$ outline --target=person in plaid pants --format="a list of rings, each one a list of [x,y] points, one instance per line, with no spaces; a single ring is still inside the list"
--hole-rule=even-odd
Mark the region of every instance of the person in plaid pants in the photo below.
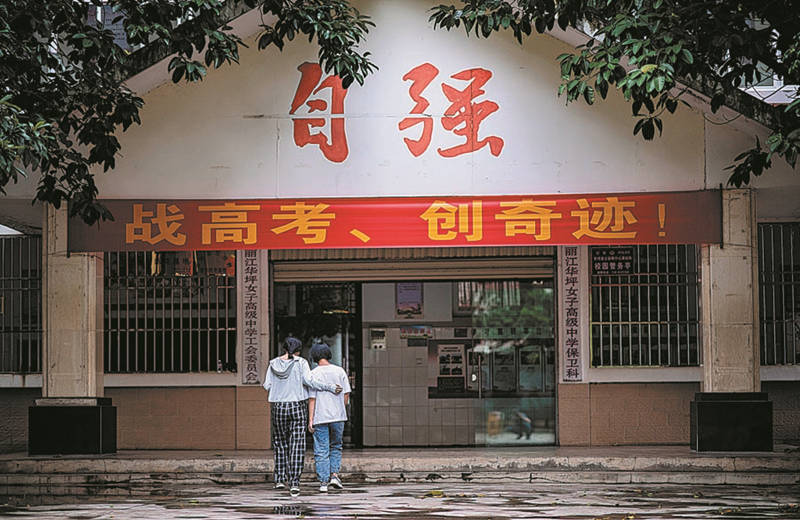
[[[284,354],[270,361],[263,387],[269,392],[272,441],[272,446],[274,457],[274,480],[276,489],[283,489],[289,483],[291,496],[298,496],[300,479],[303,467],[306,444],[307,406],[308,393],[307,386],[317,391],[327,391],[337,394],[343,390],[340,385],[329,384],[318,381],[312,375],[307,361],[300,356],[302,341],[290,335],[283,342]]]

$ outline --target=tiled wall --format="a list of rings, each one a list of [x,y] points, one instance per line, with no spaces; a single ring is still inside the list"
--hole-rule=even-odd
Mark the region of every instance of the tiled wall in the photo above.
[[[269,447],[268,407],[266,392],[260,387],[199,387],[177,388],[106,388],[105,393],[117,408],[119,449],[265,449]]]
[[[699,383],[611,383],[601,384],[559,385],[558,404],[560,445],[626,445],[649,444],[689,444],[690,403],[699,388]]]
[[[428,356],[427,347],[408,347],[405,340],[400,338],[399,326],[387,327],[386,350],[370,350],[366,330],[363,364],[364,446],[409,446],[466,445],[474,444],[475,434],[474,399],[428,399]]]
[[[0,453],[22,452],[27,450],[28,424],[28,408],[34,404],[35,399],[41,398],[42,392],[39,388],[29,389],[5,388],[0,391]]]
[[[762,391],[767,392],[769,398],[773,403],[774,438],[776,442],[784,442],[795,443],[800,442],[800,381],[774,381],[762,383]]]

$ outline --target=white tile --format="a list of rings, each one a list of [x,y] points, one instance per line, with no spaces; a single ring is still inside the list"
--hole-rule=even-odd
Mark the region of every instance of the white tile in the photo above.
[[[415,386],[415,375],[416,369],[412,368],[404,367],[402,370],[402,386],[407,387],[411,387]]]
[[[455,411],[455,426],[467,426],[469,423],[469,416],[470,416],[468,408],[456,408]]]
[[[363,430],[363,441],[365,446],[376,446],[376,427],[367,427],[365,426]]]
[[[389,426],[403,426],[403,408],[399,406],[394,406],[389,408]]]
[[[376,445],[381,446],[390,446],[389,427],[377,427],[376,430]]]
[[[365,427],[372,427],[377,426],[377,412],[376,407],[372,406],[365,406],[363,410],[363,414],[364,424]]]
[[[402,426],[412,426],[416,424],[415,407],[411,406],[402,406]]]
[[[363,388],[363,401],[365,406],[373,406],[377,405],[377,388],[374,387],[370,388]]]
[[[429,443],[429,435],[428,430],[429,430],[427,426],[417,426],[415,429],[416,444],[422,446],[427,446]]]
[[[415,424],[419,426],[419,425],[423,425],[427,426],[429,422],[428,416],[428,412],[427,407],[418,406],[414,407],[415,419]]]
[[[455,444],[460,445],[466,445],[473,444],[473,439],[470,439],[468,429],[465,427],[457,427],[455,431]]]
[[[378,370],[373,368],[365,368],[363,371],[363,387],[372,387],[377,386],[377,380]]]
[[[423,366],[424,367],[416,367],[414,370],[414,374],[415,386],[420,387],[427,387],[428,381],[427,367]]]
[[[389,429],[389,433],[390,437],[389,439],[390,445],[395,446],[403,446],[403,430],[402,426],[391,426]]]
[[[376,425],[379,427],[386,427],[390,425],[390,411],[389,407],[376,407]]]
[[[401,392],[402,394],[402,402],[404,406],[411,406],[415,405],[415,388],[411,387],[404,387]]]
[[[437,408],[433,407],[429,409],[429,414],[428,412],[429,422],[429,426],[442,426],[442,416],[440,410]]]
[[[446,408],[441,410],[442,422],[442,426],[455,426],[455,408]]]
[[[441,426],[429,426],[429,445],[439,445],[443,444],[443,435]]]
[[[402,393],[399,388],[391,388],[389,395],[389,401],[390,405],[395,406],[402,406]]]
[[[402,368],[388,368],[389,375],[389,386],[396,389],[403,387],[403,377]]]
[[[401,368],[403,364],[402,361],[403,354],[403,350],[397,348],[389,349],[388,352],[389,357],[388,366],[392,368]]]
[[[402,426],[403,436],[403,446],[412,446],[417,444],[416,433],[416,426]]]
[[[447,445],[451,445],[456,444],[456,434],[455,436],[456,426],[451,426],[443,425],[442,428],[443,443]]]

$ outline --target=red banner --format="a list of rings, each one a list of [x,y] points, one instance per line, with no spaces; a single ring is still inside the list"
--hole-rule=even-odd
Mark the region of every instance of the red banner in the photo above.
[[[575,244],[585,245],[602,244],[715,243],[721,242],[721,203],[719,190],[658,193],[463,197],[459,196],[391,198],[188,200],[103,200],[114,216],[116,221],[87,226],[74,218],[70,223],[69,251],[284,249],[318,248],[500,246]]]

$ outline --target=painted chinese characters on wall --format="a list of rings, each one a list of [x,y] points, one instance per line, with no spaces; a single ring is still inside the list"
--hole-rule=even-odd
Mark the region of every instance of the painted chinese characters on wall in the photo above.
[[[329,161],[337,163],[343,162],[347,157],[349,152],[345,128],[344,105],[347,89],[343,89],[341,80],[338,76],[329,75],[323,79],[320,64],[306,62],[297,67],[302,76],[291,104],[290,115],[296,116],[302,106],[304,114],[310,115],[319,112],[315,117],[294,117],[293,122],[294,143],[300,148],[310,144],[316,145]],[[327,112],[330,116],[328,135],[321,131],[311,131],[326,127],[326,118],[321,116]],[[322,91],[328,91],[330,102],[318,96]]]
[[[290,114],[293,118],[293,135],[295,146],[302,148],[310,145],[317,146],[327,160],[336,163],[344,162],[349,154],[345,113],[345,100],[348,93],[337,75],[329,75],[323,78],[323,71],[318,63],[305,62],[298,67],[301,75],[290,108]],[[484,88],[492,77],[492,72],[484,68],[470,68],[455,73],[439,84],[441,105],[441,127],[463,141],[453,146],[437,148],[437,153],[444,158],[451,158],[478,151],[487,146],[494,157],[501,155],[505,142],[500,136],[480,136],[482,122],[501,108],[496,101],[482,98],[487,94]],[[419,157],[428,150],[434,135],[434,118],[426,112],[431,105],[427,89],[439,75],[439,68],[429,63],[424,63],[411,69],[402,77],[402,81],[411,82],[408,93],[414,103],[407,117],[400,121],[398,129],[409,151],[415,157]],[[407,136],[409,130],[421,125],[420,136],[417,140]]]
[[[187,250],[388,247],[540,245],[570,244],[602,245],[661,243],[719,243],[721,202],[717,191],[663,193],[519,196],[308,199],[284,199],[196,201],[103,201],[119,219],[92,227],[75,222],[70,226],[70,251],[121,250]]]
[[[488,145],[492,155],[499,156],[504,146],[503,138],[492,136],[481,139],[478,135],[482,121],[500,108],[495,101],[486,100],[473,102],[486,93],[483,87],[493,75],[489,70],[481,68],[472,68],[455,73],[450,78],[464,84],[462,89],[442,81],[441,89],[449,104],[445,110],[441,122],[443,129],[465,139],[463,143],[449,148],[437,148],[438,154],[447,158],[454,157],[479,150]],[[416,141],[405,136],[404,141],[412,155],[418,157],[426,151],[431,142],[434,124],[432,116],[423,114],[431,103],[422,94],[439,74],[439,69],[429,63],[425,63],[412,69],[402,77],[403,81],[411,81],[408,94],[416,103],[409,113],[415,116],[405,118],[398,124],[399,130],[404,131],[414,126],[423,125],[420,138]]]

